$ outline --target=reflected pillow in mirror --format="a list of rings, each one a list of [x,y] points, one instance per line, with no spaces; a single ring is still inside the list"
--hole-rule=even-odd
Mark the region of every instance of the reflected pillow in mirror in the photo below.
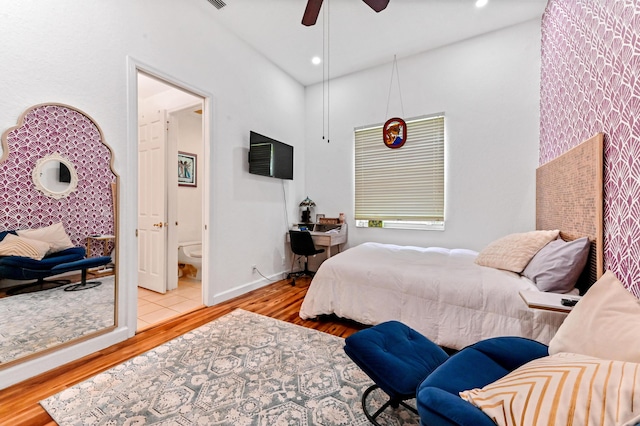
[[[17,230],[19,236],[37,240],[49,243],[50,247],[49,253],[53,253],[70,248],[74,247],[61,222],[42,228],[34,229]]]
[[[533,281],[540,291],[560,293],[569,293],[574,289],[575,285],[587,262],[590,248],[590,243],[588,237],[585,237],[567,242],[559,238],[551,242],[541,249],[531,260],[522,273],[526,277]]]
[[[50,244],[46,242],[13,235],[14,234],[7,234],[4,239],[0,243],[0,256],[15,256],[28,257],[37,260],[41,260],[46,255],[50,248]]]

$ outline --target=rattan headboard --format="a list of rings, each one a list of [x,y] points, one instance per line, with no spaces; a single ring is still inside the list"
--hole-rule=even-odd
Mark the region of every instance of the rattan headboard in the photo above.
[[[599,133],[555,159],[539,167],[536,171],[536,229],[542,230],[559,229],[563,239],[568,241],[586,236],[590,238],[591,250],[587,266],[579,280],[577,285],[582,295],[603,273],[604,265],[603,212],[603,134]]]

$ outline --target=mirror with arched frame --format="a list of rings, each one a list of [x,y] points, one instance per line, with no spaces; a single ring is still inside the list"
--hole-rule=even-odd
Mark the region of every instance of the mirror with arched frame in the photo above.
[[[117,274],[117,218],[118,176],[113,169],[113,156],[98,125],[85,113],[69,105],[48,103],[31,107],[22,114],[16,126],[2,133],[2,155],[0,162],[0,239],[4,236],[2,231],[38,230],[60,223],[73,246],[82,247],[93,255],[112,254],[112,263],[101,270],[89,270],[89,281],[101,281],[100,285],[81,291],[64,291],[68,285],[53,286],[34,284],[34,291],[22,292],[10,291],[14,287],[30,285],[27,280],[17,281],[0,277],[0,369],[110,331],[116,327]],[[64,275],[44,278],[45,282],[61,279],[77,282],[82,278],[79,270]],[[110,238],[95,238],[102,234]]]

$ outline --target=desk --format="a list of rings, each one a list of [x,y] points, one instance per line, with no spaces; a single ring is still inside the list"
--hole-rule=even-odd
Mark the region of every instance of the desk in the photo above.
[[[564,299],[579,300],[582,296],[567,294],[562,294],[529,290],[521,290],[519,293],[524,301],[530,308],[547,310],[568,313],[574,308],[570,306],[565,306],[561,304],[561,300]]]
[[[327,258],[331,257],[331,248],[337,246],[338,252],[340,251],[340,244],[346,243],[347,239],[347,224],[345,223],[337,225],[323,224],[317,224],[312,223],[308,224],[299,224],[299,227],[307,227],[311,235],[315,246],[324,247],[327,254]],[[287,231],[286,238],[286,242],[290,241],[289,233]]]

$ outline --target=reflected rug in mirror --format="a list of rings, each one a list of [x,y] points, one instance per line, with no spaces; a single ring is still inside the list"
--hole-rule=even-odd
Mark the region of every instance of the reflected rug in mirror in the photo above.
[[[369,425],[360,403],[362,393],[372,382],[344,353],[344,339],[331,335],[239,309],[40,402],[59,425],[234,425]],[[402,408],[381,415],[379,422],[384,425],[418,425],[419,417]],[[387,399],[382,394],[373,396],[372,404],[379,406]]]
[[[64,291],[66,285],[52,289],[0,298],[0,363],[8,362],[88,335],[114,325],[115,317],[115,299],[114,276],[98,278],[102,285],[81,291]]]

